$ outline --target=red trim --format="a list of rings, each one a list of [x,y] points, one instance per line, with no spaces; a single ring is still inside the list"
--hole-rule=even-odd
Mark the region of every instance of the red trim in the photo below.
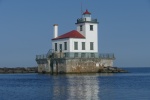
[[[87,9],[86,10],[83,14],[83,15],[87,14],[91,14]]]
[[[57,37],[52,39],[53,40],[61,39],[68,38],[86,38],[84,36],[77,31],[75,30],[73,30],[69,32]]]

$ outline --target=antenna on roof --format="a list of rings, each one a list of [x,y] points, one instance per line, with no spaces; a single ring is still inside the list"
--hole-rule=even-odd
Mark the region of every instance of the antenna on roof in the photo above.
[[[81,3],[81,19],[82,17],[83,12],[82,7],[82,1]]]

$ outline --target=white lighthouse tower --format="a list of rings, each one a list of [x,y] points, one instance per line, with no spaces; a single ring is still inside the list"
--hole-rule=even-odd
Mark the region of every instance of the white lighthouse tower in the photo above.
[[[86,43],[86,52],[90,52],[91,53],[93,52],[98,53],[98,24],[97,19],[92,19],[91,17],[91,13],[87,10],[83,13],[83,17],[79,19],[77,19],[77,24],[76,22],[77,27],[77,31],[80,32],[84,37],[85,35]]]

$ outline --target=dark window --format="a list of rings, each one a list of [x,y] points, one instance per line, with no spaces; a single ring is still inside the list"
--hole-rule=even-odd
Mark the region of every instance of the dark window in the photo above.
[[[85,42],[82,42],[82,50],[85,50]]]
[[[55,43],[55,51],[57,51],[57,43]]]
[[[78,50],[78,42],[74,42],[74,50]]]
[[[86,57],[86,53],[81,53],[81,57],[84,58]]]
[[[90,42],[90,50],[94,50],[94,42]]]
[[[95,54],[93,53],[91,53],[91,57],[95,57]]]
[[[62,51],[62,44],[59,44],[59,47],[61,53]]]
[[[93,25],[90,25],[90,31],[93,31]]]
[[[84,30],[81,28],[83,28],[81,24],[80,27],[80,31]]]
[[[67,50],[67,42],[64,42],[64,50]]]
[[[66,53],[64,53],[64,57],[68,57],[68,54]]]
[[[74,53],[74,57],[78,57],[78,53]]]

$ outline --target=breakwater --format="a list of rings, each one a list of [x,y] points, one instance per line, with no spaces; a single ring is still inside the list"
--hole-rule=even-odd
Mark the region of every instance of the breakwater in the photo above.
[[[99,72],[97,73],[127,73],[128,71],[121,68],[115,67],[103,67],[97,71]]]
[[[26,67],[28,68],[21,67],[11,68],[3,67],[5,68],[0,68],[0,74],[11,73],[37,73],[38,71],[37,67]]]

